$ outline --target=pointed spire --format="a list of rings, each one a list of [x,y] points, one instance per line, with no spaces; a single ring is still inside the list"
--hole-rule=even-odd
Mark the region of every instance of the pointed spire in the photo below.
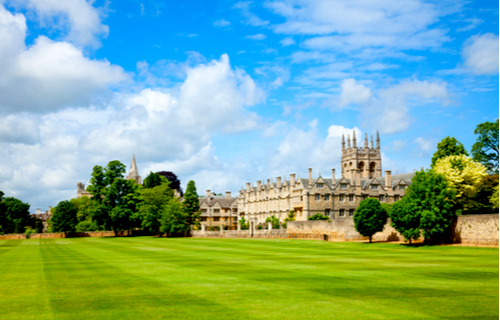
[[[350,135],[348,135],[348,141],[347,139],[348,143],[348,148],[350,149],[351,148],[351,144]]]
[[[356,148],[357,146],[357,142],[355,132],[355,130],[353,130],[353,140],[352,138],[353,143],[353,147]]]
[[[380,142],[379,133],[377,130],[377,136],[376,141],[377,149],[380,149]]]
[[[342,150],[345,150],[345,141],[344,134],[342,134]]]
[[[366,148],[368,148],[368,139],[367,134],[365,131],[365,135],[364,146]]]
[[[373,139],[373,135],[371,135],[371,137],[370,148],[373,149],[374,147]]]
[[[127,175],[127,179],[134,179],[138,184],[142,184],[141,177],[139,174],[138,168],[136,163],[135,154],[133,154],[133,158],[131,164],[128,176]]]

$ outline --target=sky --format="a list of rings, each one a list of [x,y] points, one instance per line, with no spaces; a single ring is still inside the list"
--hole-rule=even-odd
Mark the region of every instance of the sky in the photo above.
[[[448,136],[456,137],[469,151],[476,138],[473,131],[479,123],[495,121],[499,116],[499,74],[498,1],[342,0],[196,1],[101,0],[0,0],[0,188],[5,194],[29,203],[33,212],[75,197],[77,181],[88,184],[93,167],[117,159],[129,167],[134,153],[143,179],[149,172],[173,171],[185,187],[189,180],[195,180],[199,195],[209,189],[217,193],[237,192],[248,182],[286,177],[293,172],[305,178],[309,167],[315,176],[331,177],[331,168],[340,169],[341,137],[355,131],[358,138],[381,134],[382,170],[391,170],[394,175],[428,167],[438,142]]]

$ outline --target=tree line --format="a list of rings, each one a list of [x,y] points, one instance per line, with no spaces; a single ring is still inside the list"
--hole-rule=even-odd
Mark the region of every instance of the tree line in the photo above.
[[[97,165],[93,168],[89,185],[87,189],[91,196],[62,201],[53,209],[52,216],[49,222],[49,231],[58,232],[114,231],[116,235],[121,231],[143,230],[151,234],[184,235],[190,230],[191,226],[197,226],[200,222],[199,201],[194,181],[189,181],[183,199],[176,197],[172,185],[182,193],[180,182],[174,174],[167,175],[172,181],[165,177],[166,172],[150,173],[144,180],[143,186],[132,179],[128,180],[124,178],[125,171],[125,165],[114,159],[105,167]]]
[[[30,215],[29,211],[30,205],[14,197],[3,197],[5,196],[4,192],[0,191],[0,234],[19,233],[25,233],[26,231],[39,233],[43,232],[43,224],[42,220]]]
[[[388,218],[391,217],[391,225],[409,242],[423,236],[427,243],[438,243],[446,240],[450,236],[452,224],[460,214],[498,213],[499,205],[499,177],[498,173],[499,155],[499,120],[495,122],[486,122],[478,125],[474,133],[478,135],[476,143],[472,147],[471,158],[461,142],[452,137],[446,137],[437,145],[437,149],[431,160],[431,169],[416,172],[403,198],[391,205],[387,204],[381,204],[376,198],[367,198],[361,202],[354,215],[355,228],[361,234],[369,237],[371,243],[374,234],[383,230]]]

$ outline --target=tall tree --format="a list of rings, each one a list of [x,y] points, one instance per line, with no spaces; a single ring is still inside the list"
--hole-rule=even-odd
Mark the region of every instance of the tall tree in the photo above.
[[[183,197],[183,191],[181,187],[181,182],[178,178],[176,174],[170,171],[161,171],[156,173],[166,178],[170,183],[170,188],[174,190],[177,190]]]
[[[51,220],[52,230],[55,232],[74,232],[75,228],[78,223],[77,216],[77,210],[73,203],[67,200],[59,202],[57,206],[53,210]]]
[[[162,212],[162,216],[160,220],[161,224],[160,231],[169,235],[176,235],[185,234],[189,229],[188,219],[189,217],[185,211],[183,206],[177,198],[172,198],[167,204]]]
[[[162,176],[157,173],[150,172],[150,174],[144,179],[143,184],[145,188],[153,188],[157,186],[159,186],[163,183]]]
[[[420,215],[416,213],[416,209],[413,201],[411,201],[410,197],[406,196],[393,204],[390,210],[391,226],[395,228],[404,238],[406,242],[407,240],[411,244],[412,240],[416,240],[420,237],[421,233],[420,228]]]
[[[106,180],[106,176],[105,176],[103,167],[98,165],[97,165],[93,167],[93,171],[91,175],[90,184],[88,188],[89,192],[92,194],[93,198],[94,199],[100,203],[102,202],[105,192],[107,184]]]
[[[476,128],[474,132],[478,136],[476,142],[472,147],[472,151],[471,152],[474,160],[479,162],[486,166],[490,173],[499,173],[499,121],[497,118],[496,122],[487,122],[479,124]]]
[[[200,209],[199,198],[195,184],[194,180],[190,180],[187,185],[186,192],[183,199],[183,205],[185,210],[188,215],[188,225],[199,225],[200,221],[200,216],[201,214]]]
[[[110,186],[115,180],[116,179],[120,178],[124,178],[124,175],[126,171],[126,166],[119,161],[118,160],[114,160],[109,162],[105,170],[105,179],[106,185]]]
[[[160,222],[161,214],[165,207],[174,196],[173,190],[169,188],[169,182],[164,177],[161,185],[151,188],[145,188],[141,189],[140,193],[143,201],[139,204],[139,213],[142,228],[153,234],[159,234],[161,224]]]
[[[119,231],[128,230],[132,227],[133,221],[133,215],[137,210],[137,206],[140,200],[137,193],[137,183],[133,180],[128,180],[121,178],[115,178],[113,182],[107,191],[106,198],[106,202],[110,209],[109,214],[111,226],[116,236]]]
[[[24,203],[20,200],[12,197],[8,197],[3,199],[0,203],[0,226],[4,233],[24,233],[26,227],[30,221],[30,217],[29,210],[30,206],[28,203]]]
[[[431,160],[431,166],[433,169],[437,160],[448,156],[455,155],[464,155],[468,156],[468,153],[464,147],[463,144],[453,137],[448,136],[438,143],[437,150],[434,154]]]
[[[368,198],[361,201],[353,217],[356,230],[362,235],[369,237],[369,241],[371,244],[373,235],[378,232],[383,231],[384,226],[387,222],[387,213],[378,200],[374,198]]]

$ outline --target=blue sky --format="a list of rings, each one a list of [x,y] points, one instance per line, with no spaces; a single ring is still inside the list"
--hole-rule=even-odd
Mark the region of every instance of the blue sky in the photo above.
[[[237,192],[246,183],[297,173],[304,177],[311,166],[314,174],[329,177],[331,168],[339,169],[341,136],[356,130],[357,135],[381,133],[384,169],[400,174],[427,166],[438,142],[446,136],[455,136],[469,150],[475,141],[474,130],[477,124],[498,119],[498,1],[324,1],[169,1],[0,0],[0,190],[44,210],[76,195],[76,182],[88,183],[92,167],[117,159],[129,166],[134,153],[143,178],[151,171],[169,170],[176,173],[184,184],[194,178],[201,195],[206,189]]]

